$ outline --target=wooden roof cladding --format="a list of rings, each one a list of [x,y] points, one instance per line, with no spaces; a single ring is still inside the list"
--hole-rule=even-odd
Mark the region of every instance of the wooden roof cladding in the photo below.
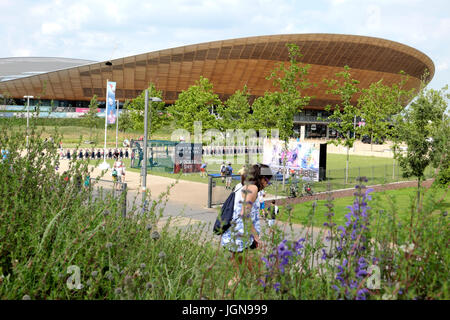
[[[179,93],[195,83],[201,75],[207,78],[214,84],[214,90],[223,100],[246,84],[253,98],[263,95],[265,91],[275,90],[271,82],[265,79],[279,62],[288,61],[287,43],[297,44],[303,57],[300,62],[311,65],[308,77],[310,81],[317,83],[318,87],[306,89],[303,94],[314,96],[310,106],[323,107],[325,102],[336,101],[335,97],[325,94],[326,88],[322,80],[326,78],[330,79],[346,65],[350,66],[353,79],[359,80],[361,88],[366,88],[373,82],[381,79],[388,85],[400,81],[399,71],[403,70],[412,77],[407,88],[419,87],[420,79],[426,68],[430,73],[428,81],[432,79],[435,69],[431,59],[418,50],[396,42],[377,38],[348,35],[322,34],[291,34],[242,38],[204,43],[163,50],[112,60],[112,66],[106,66],[104,62],[96,63],[9,81],[0,82],[0,92],[19,98],[29,94],[47,99],[88,100],[95,94],[101,99],[105,97],[106,79],[117,82],[116,98],[122,100],[134,98],[152,82],[163,92],[165,103],[174,103]]]

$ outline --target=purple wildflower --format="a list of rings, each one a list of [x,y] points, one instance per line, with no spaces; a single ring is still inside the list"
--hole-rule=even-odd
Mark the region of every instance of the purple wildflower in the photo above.
[[[276,291],[277,292],[280,290],[281,286],[282,285],[278,282],[274,284],[273,287]]]
[[[362,289],[361,289],[357,291],[357,295],[356,300],[366,300],[366,293],[370,292],[367,290],[369,289],[364,288]]]

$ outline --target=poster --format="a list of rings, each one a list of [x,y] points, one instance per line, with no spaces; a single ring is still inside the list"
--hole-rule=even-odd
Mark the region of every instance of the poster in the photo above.
[[[202,161],[202,144],[194,143],[189,143],[181,142],[176,145],[175,150],[174,169],[174,173],[178,173],[182,169],[184,173],[196,172],[200,172],[200,169]]]
[[[107,123],[110,124],[114,124],[116,120],[116,107],[115,98],[116,82],[112,82],[108,81],[107,84],[106,112],[107,116]]]
[[[286,168],[297,171],[298,174],[305,180],[319,181],[320,144],[316,143],[307,143],[302,141],[291,139],[288,144],[287,150],[284,150],[284,142],[279,140],[273,139],[272,140],[266,139],[264,143],[263,163],[269,165],[275,173],[276,172],[283,168],[283,162],[286,161]]]

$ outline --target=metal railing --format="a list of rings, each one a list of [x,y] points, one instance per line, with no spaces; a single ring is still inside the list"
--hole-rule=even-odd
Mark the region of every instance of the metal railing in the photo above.
[[[210,208],[215,205],[219,205],[223,204],[230,194],[236,185],[241,182],[241,175],[223,176],[219,174],[209,174],[208,177],[208,201],[207,205],[209,209]],[[227,187],[227,180],[228,178],[228,183],[230,187]]]
[[[297,183],[296,190],[299,196],[307,195],[303,187],[308,182],[314,194],[328,191],[329,190],[333,191],[345,189],[352,189],[358,184],[357,177],[366,177],[368,181],[365,185],[381,185],[385,184],[412,181],[417,178],[411,177],[407,178],[402,176],[403,171],[397,163],[393,163],[380,166],[366,166],[350,167],[348,171],[348,176],[346,180],[346,169],[325,170],[322,168],[319,169],[319,177],[324,177],[319,181],[312,181],[304,180],[302,176],[298,175],[286,174],[284,182],[281,173],[272,178],[271,183],[265,190],[267,194],[279,197],[292,197],[291,186]],[[219,174],[209,175],[208,188],[208,207],[223,204],[232,190],[225,188],[225,184]],[[430,166],[425,171],[424,175],[426,180],[434,176],[434,169]],[[240,176],[235,175],[233,180],[232,187],[240,182]]]

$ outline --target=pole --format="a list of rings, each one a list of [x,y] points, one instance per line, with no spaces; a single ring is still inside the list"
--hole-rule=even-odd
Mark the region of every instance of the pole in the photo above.
[[[118,130],[119,114],[119,102],[120,101],[116,100],[116,150],[118,147]]]
[[[29,137],[28,138],[29,126],[29,96],[27,96],[27,127],[26,132],[27,130],[26,142],[27,148],[28,150],[28,145],[29,145],[28,141]]]
[[[106,86],[106,91],[105,108],[105,131],[104,148],[104,162],[106,165],[106,152],[107,134],[107,114],[108,96],[108,89]],[[107,87],[108,85],[108,78],[107,80]]]
[[[144,161],[143,167],[142,190],[142,203],[144,206],[145,200],[146,192],[146,186],[147,166],[147,137],[148,131],[147,133],[148,117],[148,89],[146,89],[145,92],[145,101],[144,122],[144,143],[143,149],[144,147],[143,153],[144,151],[143,158],[143,163]]]

